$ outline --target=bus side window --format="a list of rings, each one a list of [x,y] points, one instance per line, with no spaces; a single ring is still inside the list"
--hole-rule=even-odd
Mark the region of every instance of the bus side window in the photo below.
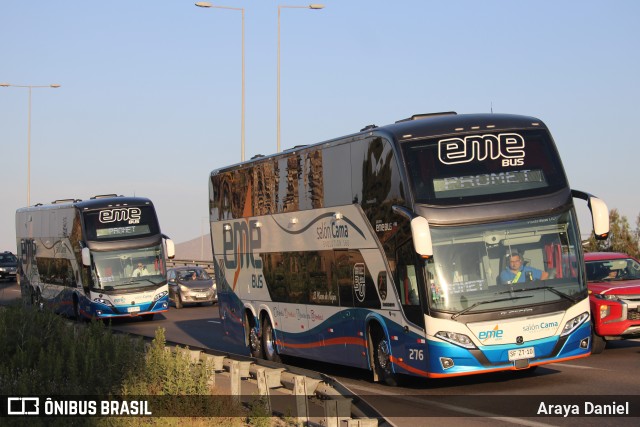
[[[339,303],[341,307],[354,307],[353,296],[353,291],[352,276],[348,251],[344,250],[334,250],[335,270],[335,275],[338,287]]]

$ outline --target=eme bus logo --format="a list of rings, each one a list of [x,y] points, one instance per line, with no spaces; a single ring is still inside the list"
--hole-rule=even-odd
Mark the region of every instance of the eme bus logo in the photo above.
[[[483,161],[489,157],[491,160],[502,159],[502,166],[519,166],[524,165],[525,149],[525,143],[524,139],[521,135],[514,133],[505,133],[496,135],[474,135],[461,138],[449,138],[438,141],[438,150],[439,160],[444,164],[450,165],[468,163],[474,161]]]
[[[139,224],[141,219],[141,215],[142,213],[140,208],[133,207],[129,208],[121,208],[107,209],[100,211],[99,218],[100,223],[127,222],[130,224]]]
[[[498,325],[496,325],[492,330],[482,331],[479,332],[478,337],[480,340],[484,340],[491,339],[491,338],[499,340],[503,338],[504,330],[500,329]]]

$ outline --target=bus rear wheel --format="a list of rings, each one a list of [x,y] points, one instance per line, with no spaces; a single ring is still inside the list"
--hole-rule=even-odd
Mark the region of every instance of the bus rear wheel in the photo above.
[[[248,345],[251,356],[257,358],[261,358],[263,357],[261,337],[260,338],[259,332],[255,325],[255,322],[249,320],[249,313],[245,313],[244,326],[245,324],[246,337],[245,344]]]
[[[274,332],[269,318],[265,317],[263,324],[262,341],[262,345],[265,359],[275,362],[281,362],[280,356],[277,352]]]

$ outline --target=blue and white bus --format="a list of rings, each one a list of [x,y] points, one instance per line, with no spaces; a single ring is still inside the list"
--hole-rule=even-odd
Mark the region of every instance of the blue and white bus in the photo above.
[[[221,313],[227,338],[241,340],[254,356],[276,361],[283,354],[370,369],[375,379],[395,384],[397,373],[432,378],[511,370],[530,370],[539,365],[589,356],[591,344],[591,324],[582,250],[573,197],[586,199],[591,210],[596,235],[606,238],[609,228],[607,207],[600,199],[570,188],[554,143],[546,124],[535,118],[514,115],[443,113],[417,116],[382,127],[370,126],[352,135],[271,155],[213,171],[209,180],[211,233]],[[518,273],[506,274],[513,261],[520,261]]]
[[[151,320],[156,313],[166,312],[169,306],[165,256],[172,258],[174,254],[174,243],[161,233],[153,203],[147,198],[106,195],[93,197],[89,200],[68,199],[23,208],[16,210],[16,230],[19,267],[19,281],[23,298],[40,307],[48,306],[58,312],[78,318],[108,318],[141,316],[145,320]]]

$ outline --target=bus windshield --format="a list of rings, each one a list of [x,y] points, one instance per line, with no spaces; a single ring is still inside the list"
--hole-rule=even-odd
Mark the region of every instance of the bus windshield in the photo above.
[[[428,303],[431,310],[459,313],[509,309],[524,305],[541,304],[567,299],[575,302],[586,297],[586,287],[581,268],[577,263],[581,243],[578,237],[575,215],[572,210],[559,215],[540,217],[523,220],[459,227],[433,227],[431,231],[434,245],[434,256],[426,261],[425,270],[427,287]]]
[[[149,248],[120,250],[103,252],[93,252],[93,257],[97,279],[97,288],[107,290],[134,289],[152,285],[156,286],[164,282],[165,263],[162,245],[157,245]]]

